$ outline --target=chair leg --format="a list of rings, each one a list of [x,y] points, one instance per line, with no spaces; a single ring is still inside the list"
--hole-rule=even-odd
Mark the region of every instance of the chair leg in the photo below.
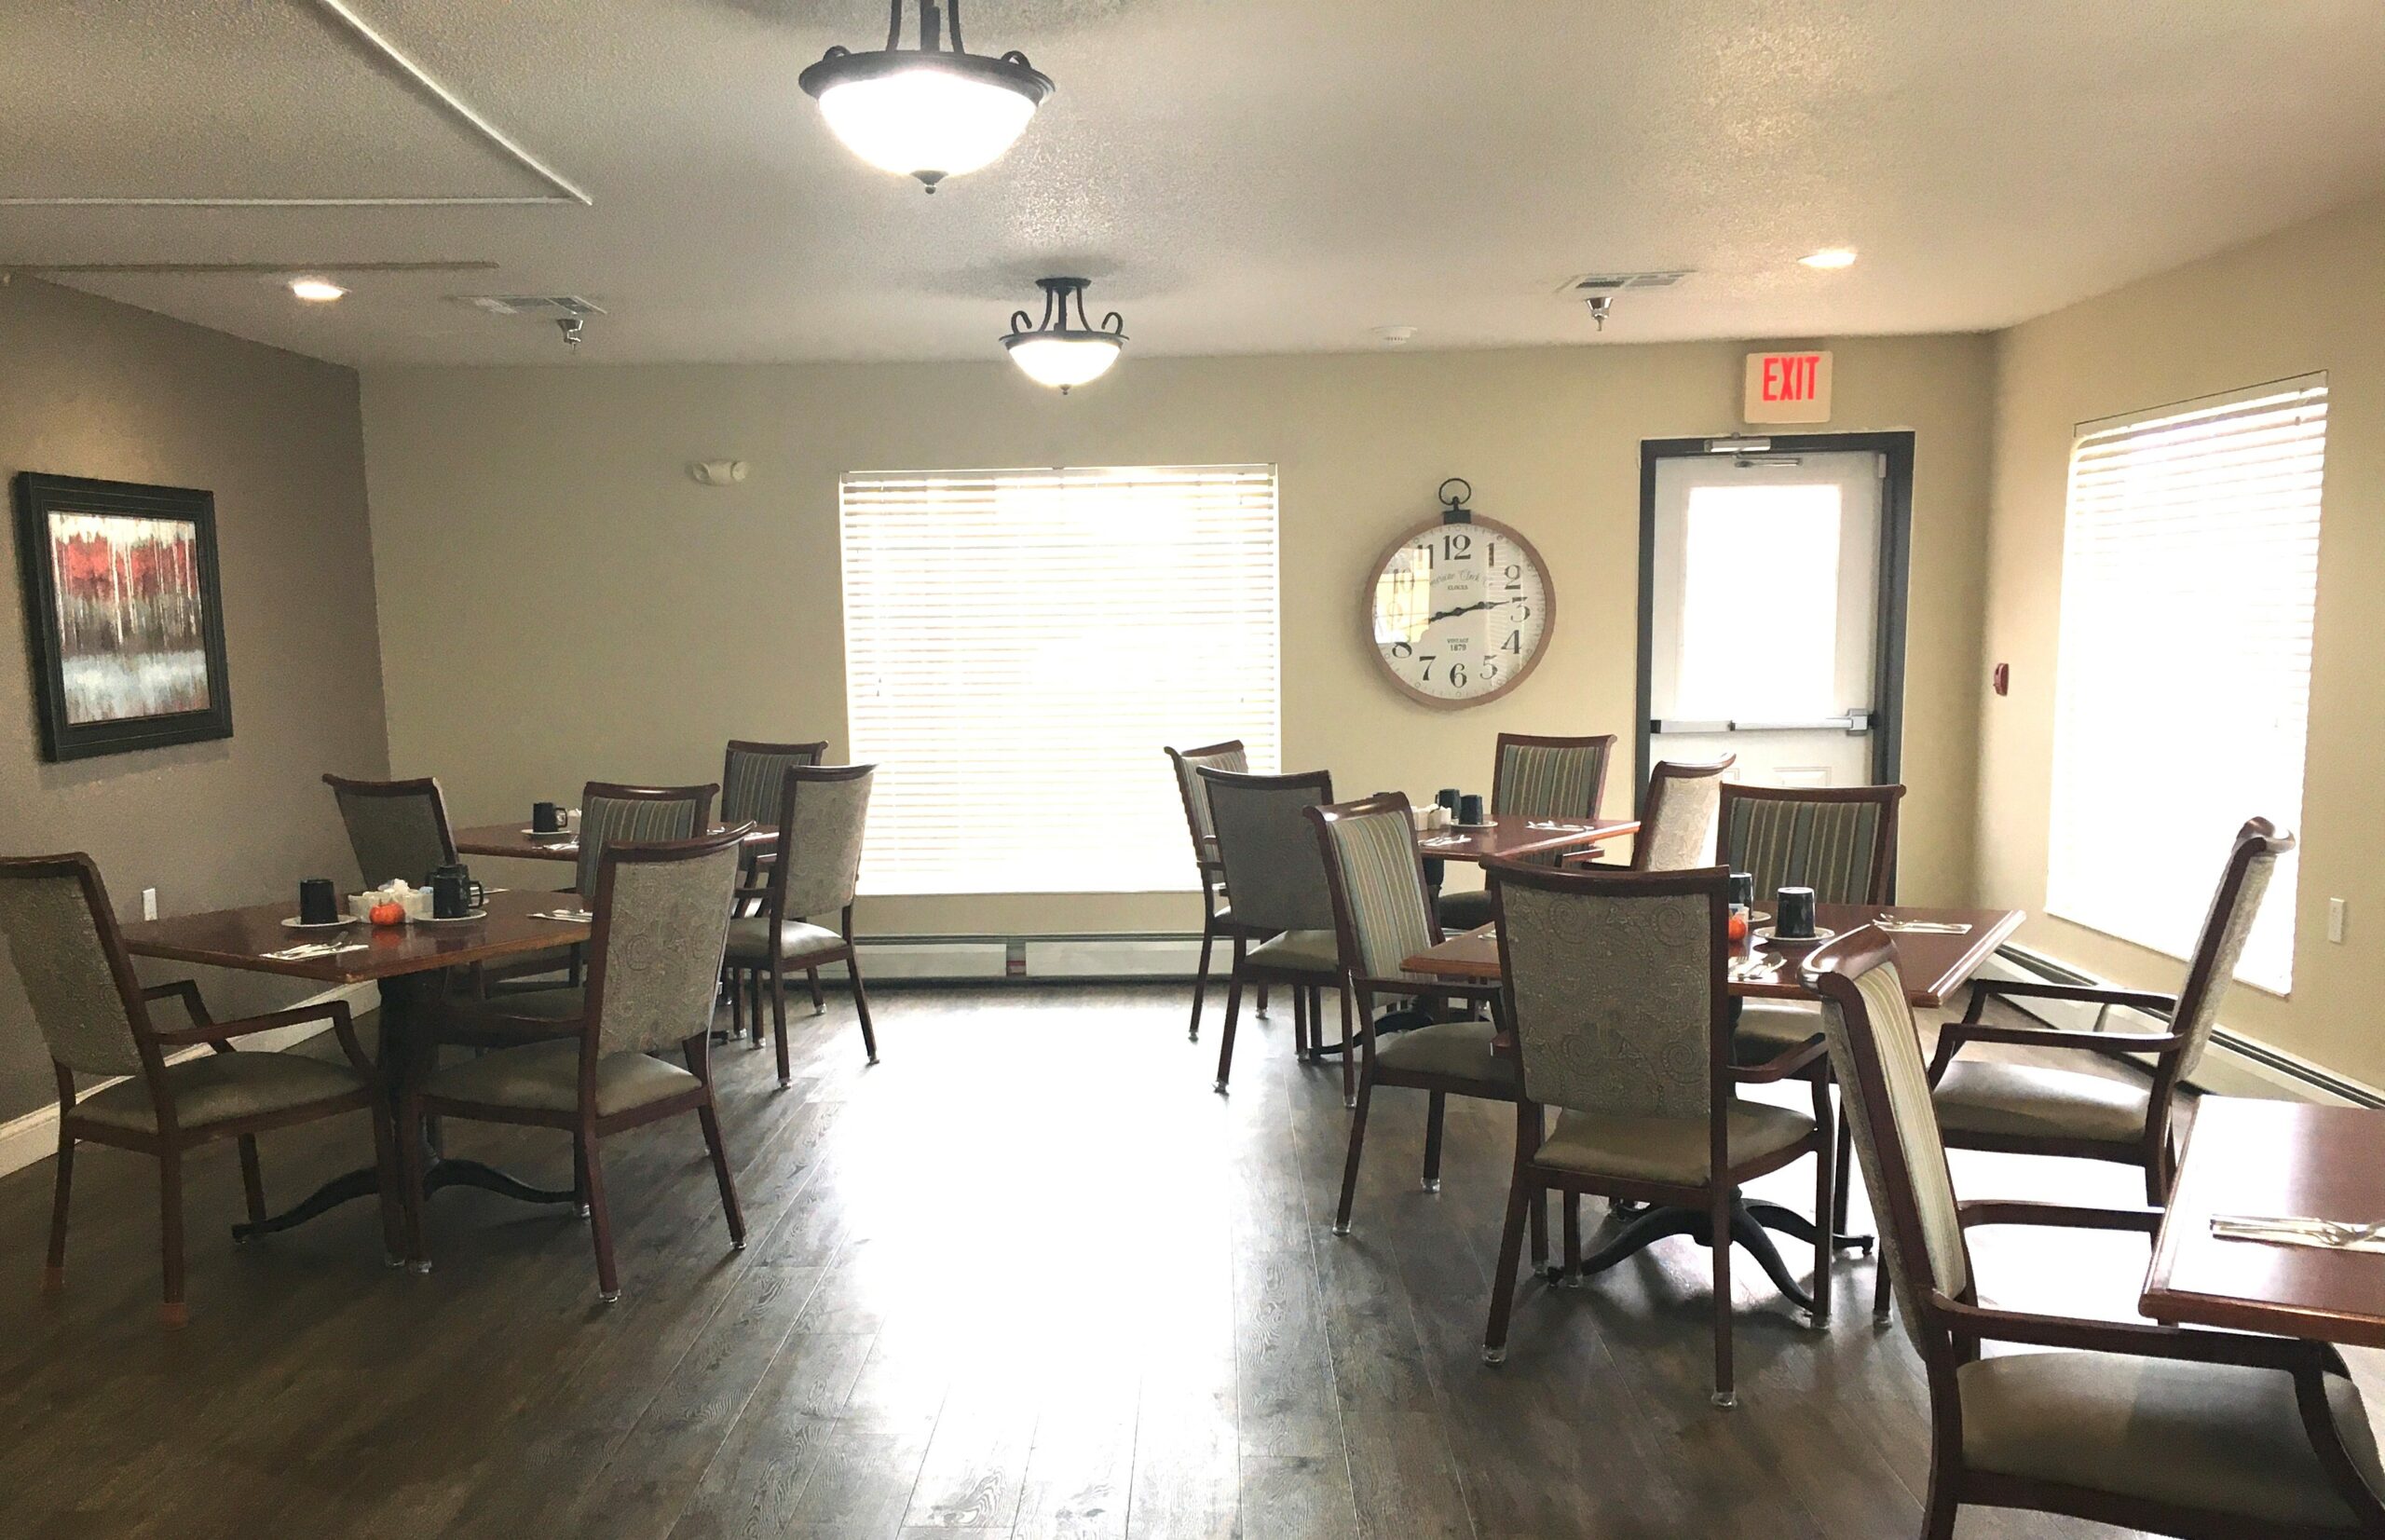
[[[1817,1081],[1813,1087],[1813,1110],[1818,1127],[1827,1133],[1816,1149],[1817,1170],[1815,1213],[1818,1221],[1814,1248],[1814,1280],[1810,1293],[1814,1305],[1810,1320],[1817,1329],[1826,1328],[1832,1317],[1837,1225],[1820,1222],[1822,1216],[1833,1214],[1835,1206],[1837,1168],[1833,1140],[1826,1136],[1832,1120],[1832,1100],[1829,1083]]]
[[[1947,1454],[1936,1447],[1933,1439],[1931,1468],[1928,1488],[1922,1540],[1953,1540],[1958,1504],[1955,1496],[1955,1484],[1945,1465]]]
[[[1189,1040],[1197,1043],[1204,1005],[1206,987],[1210,969],[1215,932],[1205,925],[1203,932],[1193,988]]]
[[[253,1135],[243,1135],[237,1139],[248,1220],[251,1224],[262,1222],[267,1216],[265,1204],[258,1148]]]
[[[723,974],[731,1015],[730,1039],[733,1043],[743,1041],[745,1036],[744,1005],[742,975],[737,970],[729,969]]]
[[[1874,1303],[1874,1320],[1876,1325],[1887,1325],[1891,1319],[1893,1307],[1892,1276],[1886,1252],[1886,1244],[1883,1238],[1874,1254],[1875,1277]]]
[[[1547,1189],[1535,1187],[1532,1195],[1530,1218],[1530,1262],[1535,1273],[1546,1270],[1548,1254],[1548,1207]],[[1521,1152],[1526,1158],[1535,1154],[1545,1135],[1545,1113],[1538,1106],[1532,1106],[1521,1110],[1520,1121],[1520,1144],[1527,1140],[1530,1147]]]
[[[863,1035],[867,1065],[879,1064],[879,1052],[869,1003],[862,971],[859,966],[857,953],[850,950],[846,961],[850,985],[852,990],[857,1018]]]
[[[1437,1090],[1428,1093],[1428,1108],[1424,1153],[1422,1186],[1424,1192],[1437,1192],[1440,1190],[1440,1167],[1446,1104],[1446,1093]]]
[[[1244,968],[1246,943],[1238,935],[1233,942],[1233,970],[1230,975],[1225,1019],[1220,1037],[1220,1049],[1214,1086],[1221,1094],[1227,1090],[1238,1015],[1244,986]],[[1263,999],[1265,985],[1260,984],[1254,992]]]
[[[164,1326],[176,1329],[187,1323],[187,1308],[184,1298],[184,1247],[182,1151],[170,1148],[160,1154],[161,1241],[163,1274],[163,1299],[161,1316]]]
[[[772,1015],[772,1029],[780,1085],[784,1088],[792,1084],[789,1043],[787,1032],[784,969],[774,956],[770,970],[770,983]]]
[[[609,1211],[598,1142],[592,1132],[584,1135],[587,1149],[586,1172],[591,1211],[591,1227],[600,1288],[600,1300],[607,1304],[617,1302],[620,1295],[616,1269]]]
[[[403,1265],[405,1242],[402,1191],[402,1177],[395,1142],[394,1124],[389,1112],[378,1101],[366,1109],[372,1126],[379,1187],[379,1207],[383,1223],[386,1261],[392,1267]]]
[[[1729,1280],[1733,1247],[1731,1224],[1736,1191],[1727,1185],[1717,1185],[1710,1206],[1712,1283],[1714,1301],[1713,1342],[1714,1375],[1711,1403],[1725,1410],[1736,1405],[1733,1368],[1733,1331],[1734,1302]]]
[[[401,1096],[396,1121],[396,1131],[405,1235],[404,1252],[410,1270],[418,1274],[431,1271],[425,1240],[425,1221],[423,1111],[418,1097]]]
[[[1843,1101],[1838,1110],[1833,1184],[1834,1190],[1830,1226],[1834,1233],[1843,1234],[1847,1232],[1853,1160],[1851,1128]],[[1875,1219],[1875,1225],[1883,1221]]]
[[[825,997],[819,969],[815,967],[807,970],[808,981],[814,1015],[825,1014]]]
[[[576,1132],[574,1138],[574,1190],[576,1217],[583,1220],[589,1219],[591,1214],[587,1173],[587,1141],[584,1136]]]
[[[1565,1287],[1578,1287],[1582,1280],[1581,1194],[1569,1191],[1564,1193],[1562,1201],[1562,1224],[1563,1245],[1561,1281]]]
[[[1355,1108],[1356,1100],[1356,1080],[1357,1049],[1353,1037],[1353,992],[1345,981],[1339,990],[1342,1024],[1341,1057],[1345,1108]]]
[[[1309,1056],[1309,1018],[1306,989],[1295,985],[1292,989],[1294,1010],[1294,1021],[1293,1025],[1296,1061],[1305,1062]]]
[[[1350,1139],[1334,1228],[1334,1233],[1345,1235],[1350,1232],[1356,1188],[1359,1171],[1364,1136],[1370,1105],[1372,1083],[1371,1075],[1360,1078],[1351,1125]]]
[[[1257,984],[1254,990],[1254,1014],[1263,1017],[1269,1015],[1269,985],[1263,981]]]
[[[749,1019],[752,1041],[757,1047],[765,1042],[766,1030],[763,1017],[764,986],[762,970],[749,970],[746,974]]]
[[[2144,1167],[2146,1201],[2148,1207],[2165,1207],[2169,1192],[2169,1186],[2158,1158],[2148,1158]]]
[[[1527,1192],[1528,1179],[1522,1158],[1515,1165],[1503,1229],[1501,1248],[1492,1283],[1493,1288],[1482,1357],[1487,1365],[1504,1362],[1528,1207],[1534,1193]]]
[[[698,1110],[703,1135],[717,1183],[733,1247],[742,1251],[746,1246],[746,1232],[715,1105],[708,1099]]]
[[[42,1285],[43,1293],[55,1293],[62,1290],[74,1156],[75,1141],[61,1118],[56,1165],[53,1205],[48,1253]]]

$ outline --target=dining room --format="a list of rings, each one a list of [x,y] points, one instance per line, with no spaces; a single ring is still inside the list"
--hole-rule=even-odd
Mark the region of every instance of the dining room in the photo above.
[[[1958,7],[1374,6],[1119,0],[129,4],[0,19],[16,129],[0,143],[0,460],[12,497],[0,702],[0,1533],[1279,1540],[1283,1537],[2385,1535],[2385,1051],[2374,1031],[2385,850],[2370,811],[2385,660],[2385,20],[2369,6]]]

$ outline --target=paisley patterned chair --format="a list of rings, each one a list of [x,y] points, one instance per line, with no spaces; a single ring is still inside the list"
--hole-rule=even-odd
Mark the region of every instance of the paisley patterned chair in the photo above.
[[[1303,818],[1303,809],[1332,801],[1329,772],[1256,776],[1203,766],[1195,771],[1207,794],[1226,889],[1232,895],[1233,968],[1215,1083],[1218,1092],[1227,1091],[1241,999],[1245,988],[1288,985],[1293,994],[1295,1051],[1305,1059],[1321,1040],[1322,988],[1341,985],[1342,970],[1327,875]],[[1342,994],[1345,1040],[1350,1001]]]
[[[1713,1401],[1734,1405],[1731,1261],[1736,1242],[1769,1248],[1740,1194],[1742,1185],[1811,1153],[1817,1160],[1816,1217],[1831,1211],[1828,1087],[1813,1084],[1813,1115],[1738,1097],[1726,985],[1728,874],[1723,867],[1659,873],[1563,872],[1501,863],[1492,865],[1506,1019],[1513,1033],[1522,1098],[1514,1173],[1484,1349],[1486,1363],[1504,1361],[1528,1204],[1546,1190],[1638,1201],[1659,1209],[1632,1221],[1648,1234],[1697,1233],[1709,1242],[1712,1260]],[[1828,1320],[1832,1238],[1825,1225],[1815,1234],[1814,1319]],[[1764,1073],[1772,1080],[1803,1068],[1793,1059]],[[1558,1111],[1554,1130],[1539,1138],[1545,1108]],[[1579,1267],[1569,1233],[1568,1272]],[[1607,1259],[1627,1254],[1619,1235]],[[1819,1059],[1819,1043],[1802,1051]]]
[[[1724,756],[1721,760],[1704,763],[1660,762],[1652,768],[1647,790],[1640,810],[1641,831],[1634,837],[1630,869],[1647,871],[1692,869],[1712,865],[1724,775],[1735,762],[1736,756]]]
[[[1962,1505],[2056,1513],[2132,1531],[2183,1536],[2344,1536],[2385,1534],[2385,1477],[2365,1409],[2338,1352],[2323,1342],[2011,1312],[1982,1304],[1966,1233],[1979,1224],[2023,1224],[2152,1233],[2159,1210],[2109,1211],[2040,1203],[1956,1201],[1917,1034],[1888,938],[1867,926],[1816,953],[1826,1039],[1875,1210],[1906,1336],[1924,1362],[1929,1389],[1932,1454],[1922,1540],[1950,1540]]]
[[[1176,777],[1192,844],[1204,906],[1201,948],[1194,984],[1190,1037],[1197,1042],[1215,941],[1221,937],[1232,938],[1235,926],[1218,851],[1206,788],[1197,774],[1204,768],[1245,774],[1249,769],[1246,745],[1234,740],[1181,751],[1172,747],[1164,748]]]
[[[662,1118],[694,1112],[701,1122],[733,1245],[743,1249],[743,1224],[716,1114],[708,1056],[719,966],[727,939],[743,832],[743,825],[722,834],[672,842],[609,841],[595,874],[587,982],[579,1013],[566,1017],[542,1014],[523,1020],[524,1035],[548,1039],[495,1051],[436,1070],[401,1095],[398,1125],[406,1167],[406,1253],[418,1273],[429,1269],[423,1235],[422,1128],[425,1116],[552,1127],[572,1133],[581,1196],[589,1211],[602,1299],[610,1303],[620,1295],[600,1140]],[[685,1069],[658,1056],[667,1049],[683,1055]]]
[[[434,778],[390,781],[363,781],[325,774],[322,781],[332,789],[366,888],[378,887],[399,878],[418,888],[435,867],[456,862],[457,855],[440,785]]]
[[[1494,815],[1590,821],[1599,817],[1604,781],[1616,740],[1613,734],[1580,737],[1553,737],[1502,732],[1497,736],[1490,811]],[[1487,889],[1439,894],[1437,906],[1445,931],[1469,930],[1489,922],[1492,914]],[[1562,857],[1556,853],[1528,859],[1529,864],[1557,865]]]
[[[786,974],[797,969],[815,976],[819,968],[841,961],[847,966],[868,1064],[879,1062],[874,1027],[852,934],[852,910],[876,766],[795,767],[783,771],[779,799],[770,814],[778,835],[762,885],[739,890],[741,913],[729,925],[726,962],[733,980],[739,973],[768,983],[771,994],[778,1075],[782,1086],[792,1083],[785,1010]],[[839,929],[831,931],[808,920],[807,916],[840,914]],[[758,1000],[753,1011],[753,1040],[760,1042],[761,1027]]]

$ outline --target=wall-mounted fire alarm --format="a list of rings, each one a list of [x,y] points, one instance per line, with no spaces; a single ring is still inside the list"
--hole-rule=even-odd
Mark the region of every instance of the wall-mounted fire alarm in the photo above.
[[[2010,663],[1998,662],[1993,666],[1991,679],[1992,688],[1996,695],[2001,697],[2009,695],[2010,684]]]

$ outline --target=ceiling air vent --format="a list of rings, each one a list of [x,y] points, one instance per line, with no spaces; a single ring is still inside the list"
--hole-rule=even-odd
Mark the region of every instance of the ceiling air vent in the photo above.
[[[1626,291],[1667,289],[1676,285],[1692,273],[1695,269],[1677,269],[1632,272],[1601,272],[1583,275],[1568,280],[1559,292],[1563,297],[1581,298],[1614,294]]]
[[[563,320],[606,314],[602,307],[582,296],[567,295],[475,295],[455,296],[457,301],[498,316],[525,316],[548,320]]]

